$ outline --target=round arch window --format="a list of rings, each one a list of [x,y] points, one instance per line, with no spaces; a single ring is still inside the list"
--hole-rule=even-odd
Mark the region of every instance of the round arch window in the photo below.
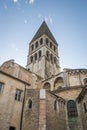
[[[51,90],[51,86],[50,83],[45,83],[43,87],[43,89],[50,90]]]
[[[43,38],[41,38],[40,41],[40,45],[44,44],[43,43]]]
[[[62,77],[58,77],[57,79],[56,77],[54,84],[54,88],[55,90],[58,89],[62,88],[64,86],[64,82]]]
[[[76,102],[73,100],[69,100],[67,104],[68,117],[73,117],[77,116],[77,111]]]

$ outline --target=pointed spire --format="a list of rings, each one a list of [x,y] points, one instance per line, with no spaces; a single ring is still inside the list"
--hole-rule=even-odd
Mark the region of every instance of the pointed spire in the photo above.
[[[45,34],[46,35],[55,43],[57,44],[56,40],[55,39],[47,25],[45,21],[43,21],[43,22],[38,30],[33,38],[30,43],[34,41],[41,36]]]

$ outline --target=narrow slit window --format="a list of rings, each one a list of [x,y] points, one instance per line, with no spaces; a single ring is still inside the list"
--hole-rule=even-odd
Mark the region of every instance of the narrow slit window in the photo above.
[[[49,51],[47,51],[46,54],[47,58],[49,58]]]
[[[28,108],[31,109],[32,107],[32,101],[33,100],[29,99],[28,104]]]
[[[52,42],[50,42],[50,47],[52,50]]]
[[[36,43],[36,49],[38,46],[38,40]]]
[[[33,56],[31,56],[31,64],[33,61]]]
[[[34,45],[31,46],[32,52],[34,49]]]
[[[85,114],[87,111],[87,106],[85,102],[84,103],[84,108]]]
[[[37,53],[35,53],[35,62],[37,59]]]
[[[54,57],[54,62],[56,65],[56,57]]]
[[[40,41],[40,45],[44,44],[43,43],[43,38],[41,38]]]
[[[54,53],[56,51],[56,47],[54,45]]]
[[[54,104],[54,109],[56,112],[57,108],[57,101],[55,99]]]
[[[46,45],[48,45],[49,41],[47,37],[46,40]]]
[[[41,51],[39,51],[39,58],[40,58],[42,54],[41,55]]]

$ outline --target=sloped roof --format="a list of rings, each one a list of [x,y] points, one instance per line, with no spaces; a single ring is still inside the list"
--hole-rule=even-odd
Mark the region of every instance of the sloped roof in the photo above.
[[[8,61],[7,61],[3,63],[0,67],[0,72],[6,73],[8,75],[20,80],[29,84],[30,84],[34,83],[32,81],[33,79],[38,81],[42,79],[43,78],[30,71],[16,63],[15,62],[13,59]]]
[[[43,22],[34,36],[30,43],[34,41],[38,38],[44,34],[48,36],[53,42],[57,44],[57,43],[53,35],[47,25],[45,21],[43,21]]]
[[[87,93],[87,85],[85,86],[84,86],[82,90],[76,100],[78,103],[82,101],[84,98],[84,97]]]

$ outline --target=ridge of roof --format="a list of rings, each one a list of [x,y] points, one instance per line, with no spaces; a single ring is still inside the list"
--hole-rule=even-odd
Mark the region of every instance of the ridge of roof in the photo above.
[[[52,41],[58,45],[57,42],[54,37],[50,30],[45,21],[43,21],[43,22],[34,36],[30,43],[34,41],[38,38],[44,34],[48,36]]]

